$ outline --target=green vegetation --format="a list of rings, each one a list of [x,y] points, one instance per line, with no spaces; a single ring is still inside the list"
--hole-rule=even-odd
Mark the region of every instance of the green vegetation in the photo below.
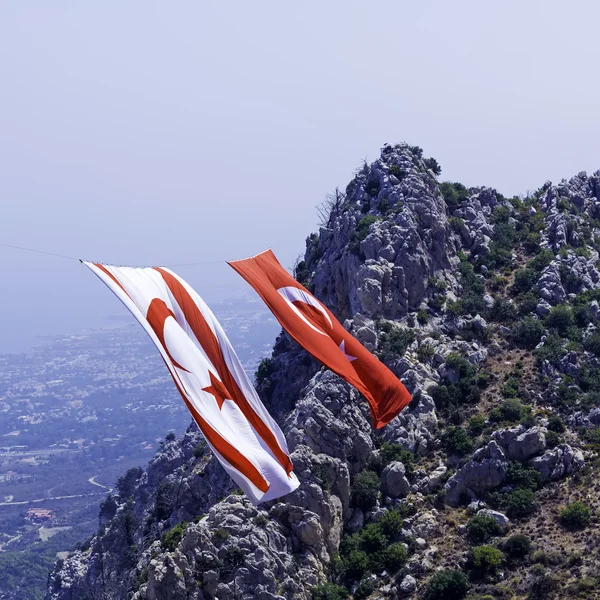
[[[224,542],[228,540],[230,536],[230,534],[228,530],[223,528],[218,528],[213,531],[213,540],[219,544]]]
[[[161,541],[161,545],[163,549],[169,551],[173,551],[179,544],[182,539],[188,524],[187,522],[183,521],[174,526],[172,529],[163,534]]]
[[[349,244],[349,250],[355,254],[358,254],[360,249],[360,244],[368,235],[372,225],[379,220],[379,217],[372,215],[367,215],[360,220],[357,224],[354,231]]]
[[[515,398],[510,398],[505,400],[504,400],[500,406],[493,409],[490,413],[490,420],[496,422],[509,422],[513,423],[519,421],[525,414],[526,409],[521,403],[520,401]]]
[[[420,344],[417,350],[417,355],[420,362],[428,362],[435,354],[435,350],[433,345],[428,342]]]
[[[536,509],[536,502],[535,493],[529,489],[517,489],[504,495],[501,504],[506,511],[508,516],[512,518],[521,518],[529,515]]]
[[[389,321],[378,321],[379,338],[377,354],[381,361],[392,360],[398,357],[404,355],[409,345],[412,344],[415,338],[415,332],[409,329],[397,326]]]
[[[541,321],[532,317],[526,317],[516,323],[512,330],[512,338],[515,344],[526,349],[532,349],[539,344],[541,338],[545,331],[545,328]]]
[[[428,321],[430,317],[429,313],[426,309],[422,309],[417,312],[417,313],[416,317],[418,322],[422,325],[426,324]]]
[[[485,514],[481,514],[471,518],[467,525],[467,529],[469,537],[473,542],[478,543],[486,542],[493,537],[502,534],[502,528],[494,518]]]
[[[517,461],[512,461],[507,471],[507,483],[516,487],[533,491],[537,490],[540,484],[541,476],[539,472],[533,467],[523,465],[523,464]]]
[[[176,438],[176,436],[174,432],[172,431],[166,435],[165,440],[168,442],[174,441]]]
[[[555,414],[551,414],[548,419],[548,424],[547,428],[551,431],[558,433],[563,433],[566,429],[565,425],[563,421],[559,415]]]
[[[129,469],[126,473],[117,480],[116,486],[119,496],[122,500],[126,500],[133,495],[136,485],[143,473],[141,467]]]
[[[337,570],[345,582],[360,581],[366,575],[386,570],[391,573],[395,573],[406,564],[408,557],[408,551],[404,545],[396,543],[391,543],[391,539],[402,529],[402,515],[396,510],[391,510],[386,512],[378,522],[367,525],[360,532],[344,537],[340,546],[340,556],[338,561]]]
[[[567,528],[575,530],[576,529],[583,529],[589,524],[592,515],[591,510],[586,504],[580,501],[576,501],[566,506],[560,513],[560,520]]]
[[[531,551],[531,541],[529,537],[521,534],[510,536],[503,544],[503,550],[509,558],[516,559],[525,557]]]
[[[571,307],[565,304],[559,304],[561,305],[554,306],[546,317],[545,322],[547,327],[555,329],[561,336],[565,336],[570,327],[574,326],[574,315]]]
[[[348,591],[344,588],[338,585],[328,582],[312,588],[311,592],[312,596],[312,600],[345,600],[349,595]]]
[[[451,182],[447,181],[439,184],[440,191],[450,211],[454,211],[455,209],[459,208],[463,201],[467,199],[469,196],[467,188],[463,184],[456,182]]]
[[[385,467],[393,461],[399,461],[403,463],[406,472],[406,476],[410,479],[414,472],[414,466],[415,462],[414,455],[399,444],[395,444],[387,442],[383,442],[377,454],[373,454],[369,460],[368,469],[374,471],[380,475]]]
[[[515,276],[513,288],[516,293],[525,292],[531,290],[539,278],[539,272],[530,268],[526,268],[524,269],[519,269],[515,272]]]
[[[199,458],[203,456],[205,453],[207,447],[205,442],[199,442],[194,448],[194,449],[193,453],[195,458]]]
[[[585,350],[592,353],[596,356],[600,356],[600,332],[594,332],[586,338],[583,344]]]
[[[482,389],[486,387],[490,378],[458,354],[450,354],[446,359],[446,366],[458,374],[458,382],[450,382],[434,387],[430,391],[438,409],[443,413],[451,417],[454,422],[459,423],[463,420],[462,408],[464,404],[473,404],[479,401]]]
[[[424,598],[427,600],[462,600],[466,595],[469,589],[469,582],[465,574],[458,570],[440,570],[433,574],[429,582]]]
[[[480,435],[486,427],[486,420],[481,414],[477,414],[470,418],[468,424],[471,435],[476,436]]]
[[[485,293],[485,284],[477,275],[472,264],[467,261],[465,257],[459,264],[460,281],[462,289],[460,298],[455,302],[447,302],[447,311],[452,315],[467,315],[486,314],[487,310],[483,297]]]
[[[445,431],[443,435],[443,442],[446,449],[449,454],[454,454],[459,456],[463,456],[471,452],[473,448],[473,441],[465,429],[461,427],[449,426]]]
[[[500,567],[504,560],[504,555],[502,551],[490,545],[484,545],[473,548],[471,556],[471,561],[473,568],[484,574],[488,574],[493,573]]]
[[[363,510],[368,510],[374,507],[379,497],[380,481],[380,477],[376,472],[368,470],[363,470],[355,476],[351,490],[353,504],[357,507]]]

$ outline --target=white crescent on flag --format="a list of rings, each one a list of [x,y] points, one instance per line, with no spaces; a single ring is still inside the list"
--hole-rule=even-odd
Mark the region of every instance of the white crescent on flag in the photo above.
[[[326,311],[318,300],[313,296],[301,289],[293,286],[288,286],[277,289],[278,292],[294,312],[303,322],[321,335],[329,335],[318,328],[305,317],[293,303],[294,302],[302,302],[317,309],[325,318],[329,324],[331,329],[333,326],[331,319]]]

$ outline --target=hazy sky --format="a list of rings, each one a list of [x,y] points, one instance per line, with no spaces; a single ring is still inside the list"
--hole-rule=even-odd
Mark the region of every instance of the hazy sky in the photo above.
[[[600,168],[599,2],[591,1],[416,2],[343,0],[227,2],[7,1],[0,4],[0,242],[119,264],[164,264],[233,259],[253,254],[271,246],[286,266],[291,266],[317,221],[314,207],[338,185],[343,189],[363,159],[375,159],[382,144],[404,141],[419,145],[442,164],[442,178],[495,186],[505,194],[520,193],[552,180]],[[98,324],[104,316],[122,312],[118,302],[86,268],[74,262],[0,248],[0,350],[24,349],[36,333],[66,332]],[[226,264],[176,268],[210,302],[245,285]]]

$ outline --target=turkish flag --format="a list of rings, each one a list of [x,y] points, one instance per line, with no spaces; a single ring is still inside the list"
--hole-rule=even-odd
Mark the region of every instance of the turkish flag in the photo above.
[[[409,392],[391,371],[353,337],[339,322],[332,313],[289,274],[280,264],[270,249],[253,257],[227,263],[235,270],[256,290],[282,326],[304,349],[362,393],[369,403],[374,428],[381,428],[392,420],[412,400]]]

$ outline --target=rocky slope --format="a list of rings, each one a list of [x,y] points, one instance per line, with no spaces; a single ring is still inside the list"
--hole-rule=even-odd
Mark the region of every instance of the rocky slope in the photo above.
[[[120,480],[117,494],[106,499],[100,512],[98,533],[57,566],[49,579],[48,600],[130,598],[137,600],[233,599],[458,598],[595,597],[598,573],[597,472],[600,435],[600,334],[596,329],[599,312],[600,172],[543,186],[528,198],[505,198],[493,189],[438,182],[440,170],[434,159],[424,159],[420,147],[385,145],[378,160],[361,168],[344,193],[338,193],[326,203],[327,223],[311,237],[295,275],[337,314],[347,328],[393,370],[413,394],[413,402],[394,422],[377,432],[370,430],[368,408],[357,392],[318,364],[282,333],[277,340],[271,358],[260,364],[256,379],[262,397],[286,434],[301,487],[280,501],[255,508],[237,491],[208,451],[194,425],[181,440],[167,439],[146,471],[131,470]]]

